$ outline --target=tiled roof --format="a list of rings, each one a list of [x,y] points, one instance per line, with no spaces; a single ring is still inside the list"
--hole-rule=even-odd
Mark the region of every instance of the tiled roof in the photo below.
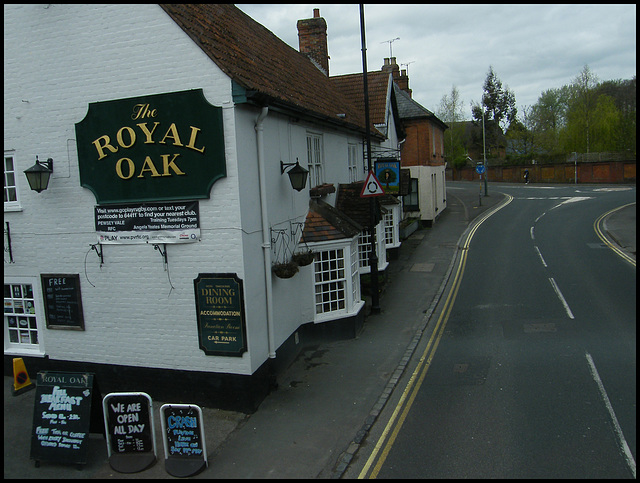
[[[368,72],[367,78],[369,98],[370,119],[373,124],[382,124],[386,122],[387,97],[389,90],[389,83],[392,82],[390,72],[375,71],[373,72]],[[331,83],[350,99],[364,112],[365,105],[364,100],[364,90],[362,73],[330,77]]]
[[[307,215],[303,232],[301,239],[301,243],[308,243],[335,240],[354,237],[362,230],[362,226],[357,223],[346,216],[327,203],[321,200],[312,200],[310,203],[310,209]]]
[[[162,8],[209,57],[235,82],[246,90],[248,97],[254,100],[304,112],[322,120],[341,125],[364,133],[364,111],[337,89],[325,75],[303,54],[292,48],[263,26],[231,4],[161,4]]]
[[[434,113],[425,108],[410,97],[409,94],[404,91],[394,84],[394,88],[399,116],[402,119],[429,119],[440,125],[443,129],[447,129],[449,127],[434,115]]]
[[[339,184],[338,193],[336,199],[336,208],[361,225],[365,227],[370,227],[370,211],[369,198],[362,198],[361,195],[364,181],[361,181],[348,184]],[[375,205],[375,209],[374,224],[377,224],[382,218],[382,213],[388,210],[382,206],[398,204],[399,202],[394,196],[386,194],[374,197]]]

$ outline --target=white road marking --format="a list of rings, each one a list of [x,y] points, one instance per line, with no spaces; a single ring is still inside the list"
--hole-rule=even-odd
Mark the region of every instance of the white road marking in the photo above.
[[[535,244],[534,247],[544,267],[547,268],[547,266],[546,262],[543,257],[539,249]]]
[[[586,351],[585,356],[589,365],[592,376],[598,387],[599,391],[612,420],[618,441],[627,463],[632,472],[634,480],[636,477],[636,463],[634,459],[616,416],[601,379],[596,368],[593,360],[590,354]]]
[[[571,319],[575,319],[575,318],[571,310],[561,292],[557,284],[553,278],[549,278],[549,280],[553,288],[564,307],[567,314]]]

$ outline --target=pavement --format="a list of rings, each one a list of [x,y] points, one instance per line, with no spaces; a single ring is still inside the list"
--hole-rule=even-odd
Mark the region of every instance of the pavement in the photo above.
[[[447,187],[447,208],[431,227],[419,229],[402,242],[397,259],[392,260],[387,270],[388,279],[380,298],[380,313],[367,315],[362,331],[355,339],[321,343],[304,349],[294,362],[278,377],[278,389],[270,394],[253,415],[202,407],[208,466],[192,478],[340,478],[394,389],[425,329],[448,280],[462,234],[479,215],[495,207],[505,198],[495,186],[487,196],[479,197],[476,183],[455,182]],[[159,407],[166,402],[153,401],[157,462],[142,472],[126,474],[114,471],[108,461],[106,444],[102,434],[90,434],[87,461],[82,467],[43,462],[37,468],[30,458],[30,444],[35,394],[34,390],[15,396],[10,393],[14,378],[4,377],[4,478],[173,478],[165,469],[163,444],[160,436]],[[607,236],[635,259],[636,227],[636,203],[608,215],[602,224]]]

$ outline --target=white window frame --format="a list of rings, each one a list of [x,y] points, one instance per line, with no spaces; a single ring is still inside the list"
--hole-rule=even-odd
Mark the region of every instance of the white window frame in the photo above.
[[[349,183],[360,181],[360,177],[358,173],[357,165],[358,155],[358,145],[356,144],[348,143],[348,175]]]
[[[400,212],[400,205],[386,205],[384,206],[388,211],[383,216],[385,240],[385,248],[387,249],[399,247],[401,244],[399,234]]]
[[[358,266],[358,254],[357,237],[333,242],[321,242],[308,245],[317,254],[314,263],[314,323],[320,323],[356,315],[364,305],[361,295],[360,280]]]
[[[367,274],[371,272],[371,268],[369,265],[369,258],[371,251],[371,240],[370,231],[366,229],[359,233],[358,238],[359,274]],[[378,270],[381,271],[386,269],[388,265],[386,254],[384,227],[382,223],[378,223],[374,228],[376,248],[376,254],[378,258]]]
[[[5,198],[7,196],[8,190],[13,190],[16,199],[11,201],[4,201],[4,212],[13,211],[21,211],[18,182],[18,177],[16,167],[16,157],[14,152],[5,152],[4,155],[3,165],[4,181],[3,189]],[[7,163],[9,159],[12,166],[11,170],[7,171]]]
[[[4,286],[10,285],[10,295],[4,298],[4,355],[44,356],[43,335],[46,324],[40,280],[36,277],[10,277],[4,279]],[[16,297],[11,286],[24,286],[30,284],[32,298],[22,296]],[[10,331],[18,330],[18,342],[11,342]],[[17,328],[10,327],[10,317],[16,317]],[[37,338],[37,343],[31,343],[31,336],[34,332]],[[20,319],[27,322],[26,328],[21,329]],[[24,342],[19,341],[25,336]],[[28,335],[29,342],[25,341]]]
[[[309,180],[311,189],[324,183],[324,161],[323,138],[322,134],[307,132],[307,161],[309,173]]]

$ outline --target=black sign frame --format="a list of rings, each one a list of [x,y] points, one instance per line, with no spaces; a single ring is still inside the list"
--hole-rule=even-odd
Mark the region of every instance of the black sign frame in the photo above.
[[[199,345],[206,355],[240,357],[247,351],[246,321],[244,303],[243,281],[234,273],[200,273],[194,281],[194,289],[198,329]]]
[[[95,417],[100,409],[93,402],[95,393],[100,397],[92,373],[49,372],[44,371],[37,373],[33,419],[30,457],[36,461],[36,467],[43,461],[67,464],[86,464],[90,433],[95,432],[92,428],[92,416]]]
[[[192,476],[198,473],[208,466],[203,414],[199,406],[191,404],[164,404],[160,409],[161,424],[164,449],[166,471],[173,476],[180,477]]]
[[[157,457],[155,439],[155,429],[152,400],[148,394],[141,392],[108,393],[102,400],[104,419],[104,423],[108,455],[110,465],[113,469],[122,473],[134,473],[147,469],[155,463]]]
[[[44,302],[46,325],[47,329],[60,329],[85,331],[81,291],[79,274],[41,274],[41,280]]]

